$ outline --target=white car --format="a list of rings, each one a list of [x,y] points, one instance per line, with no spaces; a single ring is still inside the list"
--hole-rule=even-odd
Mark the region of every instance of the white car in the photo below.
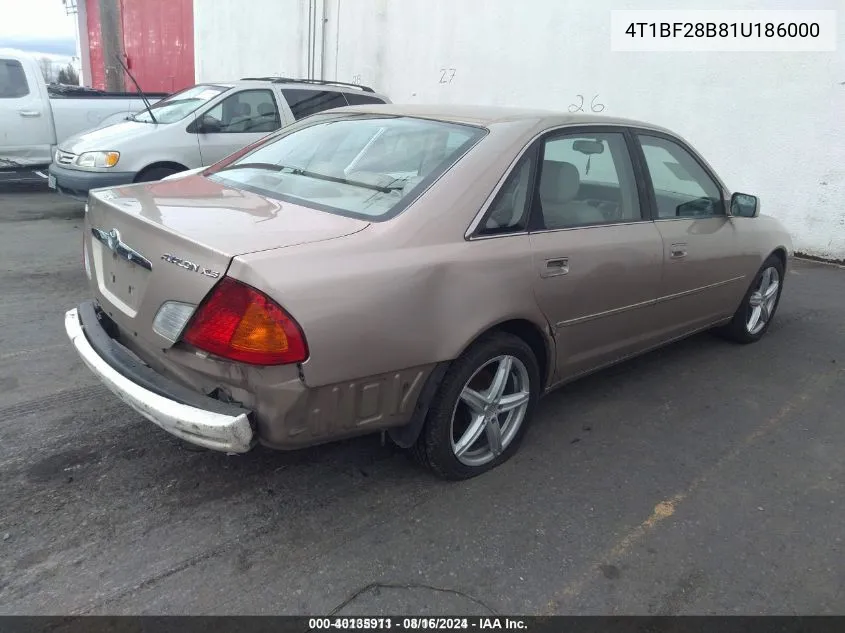
[[[13,171],[28,171],[48,168],[57,145],[72,135],[125,119],[129,115],[145,107],[142,97],[136,93],[110,93],[75,87],[60,87],[46,83],[36,59],[11,50],[0,50],[0,170]],[[144,93],[147,101],[154,103],[166,95],[162,93]]]
[[[63,194],[85,200],[91,189],[159,180],[183,171],[199,169],[212,164],[279,129],[311,114],[349,105],[391,103],[388,99],[365,86],[335,82],[281,78],[249,78],[231,82],[199,84],[170,96],[123,122],[73,137],[60,144],[49,170],[49,185]]]

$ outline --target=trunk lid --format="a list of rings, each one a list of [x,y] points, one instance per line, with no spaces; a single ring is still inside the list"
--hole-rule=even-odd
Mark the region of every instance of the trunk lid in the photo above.
[[[224,276],[232,259],[238,255],[337,238],[363,230],[369,223],[262,196],[213,182],[199,175],[179,179],[119,187],[92,192],[89,200],[84,239],[91,275],[90,285],[101,305],[127,336],[144,340],[161,349],[173,344],[153,331],[153,323],[156,313],[165,301],[176,301],[198,305],[219,279]]]

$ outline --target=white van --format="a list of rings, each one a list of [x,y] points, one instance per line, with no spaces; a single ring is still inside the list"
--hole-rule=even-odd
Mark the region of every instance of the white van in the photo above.
[[[71,137],[60,143],[49,169],[48,186],[66,195],[85,200],[90,189],[157,180],[182,171],[208,166],[278,129],[306,116],[332,108],[359,104],[390,103],[389,99],[364,86],[316,80],[301,80],[282,78],[250,78],[232,82],[199,84],[165,98],[122,122]]]

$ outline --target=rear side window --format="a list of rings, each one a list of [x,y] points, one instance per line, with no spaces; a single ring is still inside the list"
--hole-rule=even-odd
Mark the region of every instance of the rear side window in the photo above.
[[[298,120],[313,114],[334,108],[347,106],[343,93],[335,91],[325,91],[296,88],[283,88],[282,93],[288,104],[295,119]]]
[[[372,95],[357,93],[344,93],[347,101],[350,106],[355,105],[378,104],[385,104],[384,100],[378,97]]]
[[[29,94],[29,90],[24,71],[19,61],[6,59],[0,59],[0,98],[18,98],[23,97]]]

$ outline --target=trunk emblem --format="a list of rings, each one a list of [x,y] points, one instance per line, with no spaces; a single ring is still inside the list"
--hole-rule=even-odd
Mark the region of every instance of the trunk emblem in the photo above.
[[[161,259],[169,263],[171,263],[183,268],[214,279],[219,278],[220,272],[200,266],[197,264],[167,253],[161,256]]]
[[[138,265],[147,270],[151,270],[151,262],[138,252],[130,247],[121,240],[119,232],[114,228],[107,232],[92,227],[91,231],[93,236],[110,250],[113,254]]]

